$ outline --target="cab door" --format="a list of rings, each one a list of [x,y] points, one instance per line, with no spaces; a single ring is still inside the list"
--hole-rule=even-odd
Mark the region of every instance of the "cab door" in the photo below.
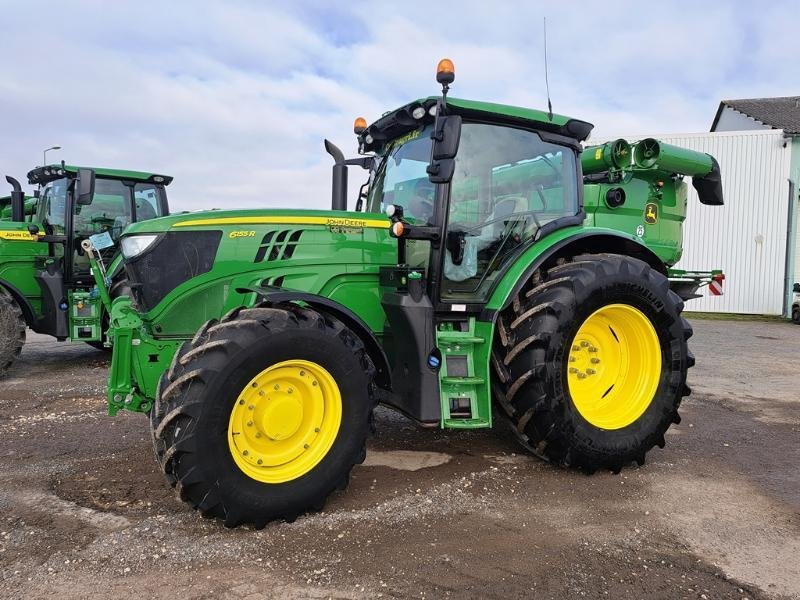
[[[439,299],[446,311],[448,304],[480,305],[486,302],[496,282],[522,250],[530,244],[544,225],[579,212],[575,152],[572,147],[545,140],[538,132],[504,125],[468,122],[463,124],[454,172],[450,185],[450,197],[446,224]]]

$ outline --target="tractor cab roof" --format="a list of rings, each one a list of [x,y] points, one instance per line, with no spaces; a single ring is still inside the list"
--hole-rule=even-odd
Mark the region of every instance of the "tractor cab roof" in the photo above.
[[[38,167],[30,171],[27,175],[29,184],[43,184],[62,177],[75,177],[81,168],[91,168],[95,173],[97,177],[125,180],[140,182],[158,183],[164,185],[169,185],[174,179],[170,176],[146,172],[104,168],[86,167],[67,165],[62,163]]]
[[[593,124],[565,116],[522,107],[500,104],[447,97],[448,114],[459,114],[465,119],[528,127],[574,139],[578,142],[585,141],[593,128]],[[387,142],[416,129],[421,125],[433,121],[435,110],[439,97],[433,96],[416,100],[384,115],[369,126],[360,134],[359,140],[365,151],[377,151]]]

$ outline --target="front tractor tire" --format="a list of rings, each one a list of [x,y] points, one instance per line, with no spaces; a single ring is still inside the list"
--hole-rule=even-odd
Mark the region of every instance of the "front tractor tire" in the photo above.
[[[247,523],[259,528],[274,520],[292,521],[302,513],[321,509],[330,493],[347,485],[352,467],[364,461],[373,405],[374,367],[360,339],[345,326],[314,311],[293,306],[288,308],[256,308],[233,311],[218,323],[210,322],[179,350],[169,371],[162,376],[150,420],[157,459],[170,485],[176,488],[180,498],[208,517],[223,519],[228,528]]]
[[[11,366],[19,356],[26,339],[26,325],[22,311],[17,303],[10,294],[0,287],[0,377],[4,376]]]
[[[511,422],[519,440],[530,451],[554,464],[581,469],[591,473],[603,468],[618,472],[632,461],[643,465],[646,453],[655,446],[664,447],[666,429],[681,420],[677,412],[682,398],[691,392],[686,383],[687,369],[695,363],[686,343],[693,329],[681,315],[684,302],[670,290],[668,278],[641,261],[624,255],[581,255],[534,277],[499,317],[493,350],[498,406]]]

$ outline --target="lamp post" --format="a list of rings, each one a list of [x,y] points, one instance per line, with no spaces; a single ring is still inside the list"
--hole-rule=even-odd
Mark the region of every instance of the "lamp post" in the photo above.
[[[47,165],[46,156],[47,152],[53,150],[59,150],[62,148],[59,146],[53,146],[49,148],[48,148],[43,151],[43,166]]]

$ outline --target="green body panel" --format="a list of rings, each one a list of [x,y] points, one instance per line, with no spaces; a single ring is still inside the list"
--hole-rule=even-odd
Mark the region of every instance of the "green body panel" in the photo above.
[[[177,215],[130,225],[125,234],[173,231],[222,230],[222,239],[212,271],[189,280],[176,287],[152,310],[141,316],[146,325],[160,326],[159,337],[177,336],[190,337],[207,319],[216,318],[235,307],[255,303],[255,293],[236,290],[262,285],[274,285],[277,277],[282,277],[281,287],[326,296],[352,309],[379,336],[386,319],[380,306],[379,269],[381,265],[395,265],[397,260],[397,243],[389,237],[387,218],[380,214],[321,211],[254,210],[250,211],[222,211]],[[287,250],[294,233],[300,238],[289,256]],[[256,261],[262,248],[265,252],[262,259]],[[272,240],[264,242],[271,233]],[[260,222],[266,219],[279,222]],[[191,224],[200,221],[206,224]]]
[[[30,305],[35,315],[40,315],[42,295],[41,290],[33,277],[35,273],[43,268],[48,252],[48,245],[36,241],[28,234],[27,223],[4,221],[0,223],[0,283],[4,282],[15,288],[23,295]],[[20,236],[21,239],[14,239],[6,236]]]
[[[682,253],[682,224],[686,217],[687,197],[686,181],[676,181],[659,171],[640,172],[623,185],[615,184],[584,184],[584,201],[587,214],[586,225],[613,229],[630,235],[653,251],[666,265],[671,266],[678,262]],[[626,193],[626,201],[621,207],[610,208],[605,201],[605,196],[609,188],[622,187]],[[644,217],[649,204],[655,204],[656,222],[650,222]]]

